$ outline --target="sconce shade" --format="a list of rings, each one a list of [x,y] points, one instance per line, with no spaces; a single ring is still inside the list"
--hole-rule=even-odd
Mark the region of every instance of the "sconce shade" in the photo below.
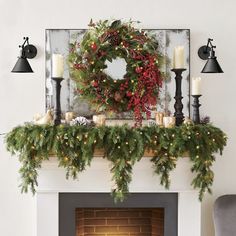
[[[207,61],[204,67],[201,72],[202,73],[224,73],[219,64],[215,55],[215,50],[216,46],[214,46],[211,42],[214,40],[209,38],[207,43],[208,44],[199,48],[198,53],[199,57],[204,60],[208,60]]]
[[[37,54],[37,48],[33,45],[29,44],[29,39],[28,37],[24,37],[23,40],[24,40],[23,44],[18,47],[22,48],[20,56],[17,61],[14,67],[11,72],[16,73],[33,73],[33,71],[27,59],[27,58],[30,59],[34,58]],[[28,45],[25,45],[26,44]]]
[[[12,71],[10,72],[17,73],[32,73],[33,71],[27,59],[23,57],[20,57],[17,61]]]
[[[201,72],[202,73],[223,73],[223,71],[220,66],[216,58],[216,57],[211,58],[211,57],[209,58],[208,59],[204,67]]]

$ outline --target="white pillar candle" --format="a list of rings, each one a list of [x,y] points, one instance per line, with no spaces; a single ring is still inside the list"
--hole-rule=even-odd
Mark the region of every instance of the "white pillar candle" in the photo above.
[[[192,95],[201,95],[201,78],[199,77],[195,78],[192,78]]]
[[[64,70],[64,60],[62,55],[60,54],[53,54],[52,57],[52,77],[57,78],[63,78]]]
[[[184,57],[184,46],[178,46],[174,48],[173,64],[173,68],[175,69],[179,69],[183,68],[181,69],[185,68]]]

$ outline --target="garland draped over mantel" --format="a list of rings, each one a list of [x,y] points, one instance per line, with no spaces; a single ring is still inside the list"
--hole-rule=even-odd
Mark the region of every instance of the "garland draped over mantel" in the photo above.
[[[22,180],[21,186],[22,192],[27,192],[29,187],[34,194],[37,183],[37,170],[41,167],[42,161],[47,160],[52,153],[58,157],[59,165],[66,169],[66,178],[70,177],[77,178],[78,174],[84,170],[91,162],[94,156],[95,149],[104,149],[104,157],[111,162],[111,171],[115,185],[112,191],[115,201],[123,201],[126,195],[129,191],[129,184],[132,179],[132,171],[133,165],[143,157],[145,149],[153,152],[153,157],[149,159],[153,164],[154,172],[160,176],[160,183],[167,188],[170,186],[170,181],[169,174],[176,166],[177,160],[187,152],[192,165],[191,171],[196,175],[192,181],[193,188],[199,188],[199,198],[201,201],[205,192],[211,192],[211,187],[213,182],[214,174],[211,168],[215,158],[213,154],[219,151],[221,155],[227,140],[226,135],[218,128],[211,125],[199,125],[185,124],[181,126],[167,129],[155,125],[148,127],[133,128],[125,125],[121,126],[105,126],[97,127],[60,125],[60,126],[45,125],[43,126],[28,124],[26,125],[17,127],[7,134],[6,139],[7,150],[14,154],[18,153],[21,164],[20,172]]]

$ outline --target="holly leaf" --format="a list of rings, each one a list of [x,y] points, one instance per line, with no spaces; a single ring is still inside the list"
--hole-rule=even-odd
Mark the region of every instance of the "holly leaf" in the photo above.
[[[91,18],[89,25],[88,23],[89,28],[90,27],[94,27],[95,25],[95,24]]]
[[[116,20],[111,23],[111,27],[109,27],[113,29],[116,28],[121,25],[121,21],[120,20]]]

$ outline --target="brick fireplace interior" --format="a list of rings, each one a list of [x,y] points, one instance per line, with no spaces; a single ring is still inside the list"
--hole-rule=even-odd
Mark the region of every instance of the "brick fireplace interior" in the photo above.
[[[76,208],[76,236],[116,236],[120,235],[125,236],[164,236],[164,208],[100,208]]]
[[[178,236],[178,193],[131,193],[123,203],[115,203],[110,193],[59,193],[59,236]]]

